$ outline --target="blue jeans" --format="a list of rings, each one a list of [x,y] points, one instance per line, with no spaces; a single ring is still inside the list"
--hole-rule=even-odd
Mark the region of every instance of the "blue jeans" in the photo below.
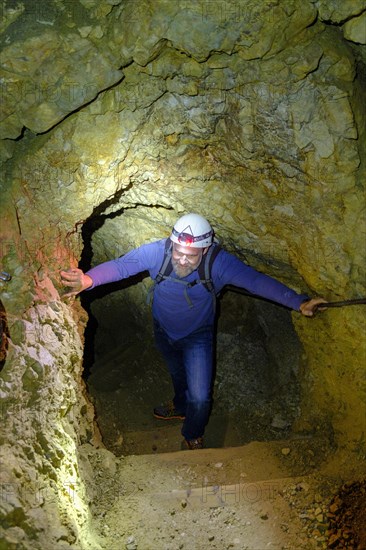
[[[214,331],[213,326],[202,327],[183,338],[178,340],[171,340],[164,330],[160,326],[154,319],[154,327],[156,346],[163,356],[165,360],[173,382],[174,394],[173,402],[177,411],[186,414],[182,429],[182,434],[186,440],[190,440],[202,437],[211,412],[212,398],[213,354],[213,343]]]

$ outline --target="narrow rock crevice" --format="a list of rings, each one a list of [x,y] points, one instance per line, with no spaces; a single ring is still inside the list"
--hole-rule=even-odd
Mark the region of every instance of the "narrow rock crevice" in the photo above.
[[[9,332],[6,312],[3,304],[0,300],[0,372],[5,364],[8,348]]]

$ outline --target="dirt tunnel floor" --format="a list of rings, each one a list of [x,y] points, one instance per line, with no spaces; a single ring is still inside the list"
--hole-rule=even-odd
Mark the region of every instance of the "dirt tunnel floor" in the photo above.
[[[88,461],[97,475],[86,484],[92,487],[90,498],[95,528],[100,534],[101,547],[110,550],[220,550],[232,548],[252,550],[278,549],[303,550],[338,548],[366,550],[365,535],[360,526],[365,515],[365,486],[363,480],[354,481],[355,477],[345,478],[347,467],[337,463],[323,475],[322,468],[331,458],[334,451],[325,435],[302,437],[298,434],[291,434],[287,425],[278,421],[286,412],[273,400],[261,407],[241,414],[228,413],[216,401],[204,439],[207,448],[200,451],[181,451],[180,421],[159,421],[152,416],[152,408],[171,395],[171,383],[160,357],[152,347],[142,348],[141,342],[128,347],[116,348],[93,366],[88,383],[106,450],[96,450],[87,444],[81,450],[82,462]],[[349,492],[341,489],[346,480]]]
[[[100,547],[107,550],[222,550],[227,549],[250,550],[312,550],[334,548],[365,549],[365,538],[361,539],[360,520],[365,511],[360,502],[364,495],[359,490],[361,483],[354,489],[353,504],[349,506],[345,493],[339,492],[340,480],[338,475],[322,474],[308,464],[306,457],[322,449],[322,443],[308,440],[253,442],[242,447],[118,457],[108,451],[85,445],[79,449],[81,470],[87,482],[89,500]]]

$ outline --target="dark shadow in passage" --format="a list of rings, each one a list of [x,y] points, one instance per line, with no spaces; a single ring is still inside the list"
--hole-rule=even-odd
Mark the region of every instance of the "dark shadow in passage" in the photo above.
[[[112,293],[140,283],[145,278],[148,276],[148,272],[143,272],[127,279],[112,283],[106,284],[86,292],[82,293],[80,297],[82,306],[88,314],[88,320],[84,334],[85,341],[84,345],[83,368],[83,378],[87,380],[90,375],[90,370],[95,360],[95,350],[94,345],[95,337],[98,327],[98,322],[94,315],[93,315],[91,306],[94,300],[101,299]]]

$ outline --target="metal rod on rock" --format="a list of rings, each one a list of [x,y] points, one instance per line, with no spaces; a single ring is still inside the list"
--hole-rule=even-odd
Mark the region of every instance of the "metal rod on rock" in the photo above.
[[[318,304],[317,308],[332,308],[366,304],[366,296],[365,298],[345,300],[342,301],[326,302],[323,304]],[[229,290],[243,294],[256,299],[259,299],[270,302],[272,301],[256,295],[249,292],[244,289],[239,287],[235,287],[234,285],[228,285],[225,287]]]
[[[366,304],[366,298],[362,298],[360,299],[356,299],[340,301],[330,302],[326,302],[323,304],[319,304],[319,307],[327,307],[325,308],[332,307],[342,307],[346,306],[357,305]]]

